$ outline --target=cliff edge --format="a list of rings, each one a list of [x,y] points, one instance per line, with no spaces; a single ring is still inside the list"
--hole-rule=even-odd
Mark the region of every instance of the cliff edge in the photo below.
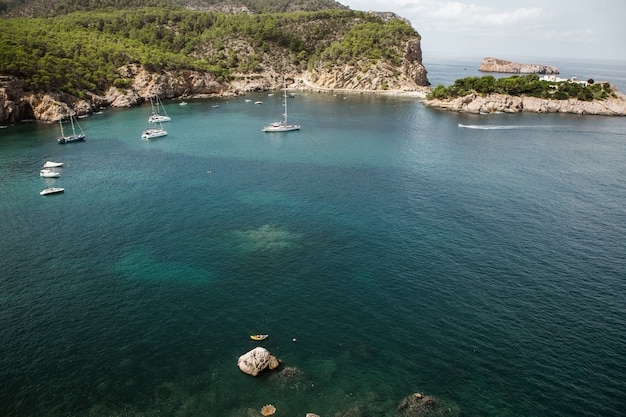
[[[62,52],[73,55],[86,49],[91,37],[85,37],[83,49],[58,52],[59,65],[51,65],[42,70],[48,78],[35,74],[24,76],[38,66],[38,58],[33,56],[21,63],[23,71],[0,75],[0,125],[14,124],[26,119],[54,122],[67,117],[71,113],[85,115],[107,107],[130,107],[141,103],[157,93],[163,99],[204,96],[228,96],[241,95],[247,92],[280,89],[286,77],[291,88],[316,91],[344,91],[369,93],[410,92],[424,95],[429,83],[426,70],[422,63],[421,38],[406,20],[392,13],[374,13],[334,10],[315,13],[248,15],[220,15],[224,28],[206,17],[192,12],[168,12],[163,17],[161,11],[146,9],[127,12],[134,16],[152,22],[152,26],[134,34],[136,43],[144,42],[138,34],[151,35],[150,29],[163,32],[188,48],[185,55],[180,51],[171,49],[172,42],[158,42],[157,38],[145,42],[152,54],[144,56],[145,49],[134,49],[124,31],[131,27],[127,21],[110,20],[112,27],[106,30],[93,23],[90,15],[71,15],[70,21],[88,28],[83,35],[95,33],[113,50],[120,48],[117,54],[105,53],[117,58],[115,67],[111,66],[98,78],[96,59],[104,67],[112,62],[96,54],[94,60],[77,60],[84,77],[60,85],[58,80],[66,80],[68,70],[59,64],[66,63],[71,59],[61,59]],[[34,23],[29,26],[10,26],[16,37],[40,36],[37,40],[45,45],[47,38],[37,34]],[[20,51],[17,44],[11,43],[5,57]],[[197,28],[192,31],[184,19],[196,22]],[[203,39],[194,34],[202,29]],[[42,80],[53,80],[57,83],[43,83]],[[63,36],[74,35],[70,29]]]
[[[423,101],[424,105],[431,108],[453,111],[479,114],[500,113],[518,113],[522,112],[541,113],[563,113],[587,115],[626,116],[626,97],[623,93],[615,92],[616,97],[611,97],[605,100],[583,101],[575,99],[559,100],[545,99],[527,96],[514,96],[503,94],[493,94],[482,96],[475,93],[451,99],[428,99]]]

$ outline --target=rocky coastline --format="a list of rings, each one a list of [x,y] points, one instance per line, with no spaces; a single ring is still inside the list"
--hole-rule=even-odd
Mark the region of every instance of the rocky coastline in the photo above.
[[[426,107],[450,111],[480,114],[503,113],[519,113],[523,112],[538,113],[563,113],[585,115],[626,116],[626,95],[616,91],[616,97],[612,97],[605,100],[583,101],[575,99],[559,100],[547,99],[525,96],[514,96],[503,94],[493,94],[482,96],[475,93],[451,99],[427,99],[422,102]]]
[[[290,80],[290,88],[305,91],[324,91],[360,93],[413,94],[425,98],[429,84],[426,70],[422,63],[420,39],[415,37],[406,43],[404,56],[400,67],[381,62],[368,66],[344,65],[331,68],[313,68],[304,72],[283,74],[270,67],[263,72],[250,74],[235,74],[227,81],[218,80],[213,74],[189,70],[151,72],[137,64],[130,64],[117,68],[121,78],[130,81],[125,88],[111,86],[103,96],[83,91],[80,98],[64,93],[47,91],[33,92],[26,89],[22,80],[11,76],[0,76],[0,126],[15,124],[25,120],[33,120],[45,122],[56,122],[68,117],[72,113],[79,116],[89,114],[108,107],[131,107],[141,104],[156,94],[165,99],[217,96],[238,96],[248,92],[273,90],[283,88],[283,76]]]

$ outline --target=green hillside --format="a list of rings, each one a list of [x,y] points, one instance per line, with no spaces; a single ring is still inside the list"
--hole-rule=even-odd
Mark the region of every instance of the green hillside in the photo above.
[[[256,74],[269,69],[302,71],[314,66],[327,68],[348,63],[365,67],[382,60],[396,66],[401,61],[406,40],[420,35],[404,20],[384,21],[373,14],[348,10],[329,10],[305,12],[249,14],[245,13],[233,14],[191,11],[174,6],[119,10],[78,12],[50,17],[0,19],[0,73],[24,79],[27,89],[48,91],[60,90],[80,97],[86,91],[101,93],[111,86],[123,87],[130,82],[119,75],[116,68],[129,63],[140,64],[149,71],[178,70],[196,70],[208,72],[225,81],[239,74]]]
[[[136,9],[150,7],[186,9],[200,11],[219,11],[228,8],[238,8],[243,6],[253,13],[269,13],[307,11],[317,11],[331,9],[346,9],[348,8],[332,0],[242,0],[238,1],[226,0],[0,0],[0,16],[13,17],[43,17],[52,15],[65,14],[80,11],[113,10]]]

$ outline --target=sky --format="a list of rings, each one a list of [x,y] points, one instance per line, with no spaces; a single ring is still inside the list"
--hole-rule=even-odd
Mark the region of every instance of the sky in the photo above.
[[[421,36],[421,44],[424,58],[435,55],[451,55],[471,57],[490,57],[519,62],[526,58],[562,58],[586,60],[605,59],[626,61],[626,0],[546,0],[542,1],[528,0],[520,1],[496,0],[337,0],[353,10],[370,11],[390,11],[408,19]]]

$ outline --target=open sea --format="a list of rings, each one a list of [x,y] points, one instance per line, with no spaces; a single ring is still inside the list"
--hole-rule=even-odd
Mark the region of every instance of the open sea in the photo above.
[[[413,97],[302,93],[289,100],[290,121],[302,124],[301,132],[262,133],[261,126],[282,117],[281,95],[264,92],[235,98],[188,100],[187,107],[167,99],[168,137],[140,140],[150,108],[110,109],[79,121],[87,135],[85,143],[57,145],[58,124],[26,123],[0,130],[0,415],[4,417],[128,416],[255,417],[266,403],[275,405],[277,417],[303,417],[310,412],[323,417],[418,417],[397,411],[403,399],[417,392],[434,397],[442,416],[623,416],[626,409],[626,118],[553,114],[471,115],[429,110]],[[626,62],[539,62],[560,67],[562,75],[608,80],[626,92]],[[433,86],[476,74],[482,58],[424,59]],[[283,362],[280,369],[252,377],[239,371],[236,358],[260,344]],[[41,179],[38,172],[46,160],[65,162],[59,179]],[[39,191],[49,186],[65,187],[64,194],[40,196]],[[263,343],[249,340],[256,333],[270,334]]]

